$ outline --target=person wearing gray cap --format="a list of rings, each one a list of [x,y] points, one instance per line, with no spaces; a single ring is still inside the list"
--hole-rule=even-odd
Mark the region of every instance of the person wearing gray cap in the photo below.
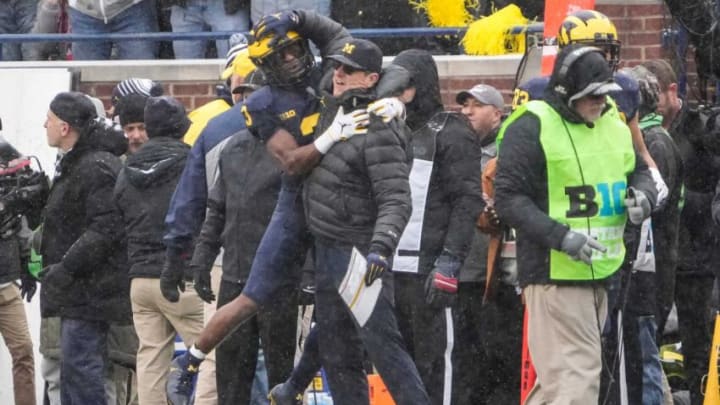
[[[521,363],[522,305],[516,287],[516,277],[512,271],[514,260],[495,261],[492,254],[512,233],[500,231],[497,227],[485,228],[479,218],[469,251],[460,273],[458,292],[458,302],[455,319],[456,347],[454,367],[457,378],[456,388],[461,404],[488,403],[519,403],[520,370],[517,365]],[[455,99],[461,107],[461,112],[468,120],[480,142],[483,176],[495,167],[497,149],[495,141],[503,120],[504,100],[500,92],[491,85],[479,84],[458,94]],[[493,193],[483,185],[483,195],[486,204],[481,216],[496,218],[493,199],[488,196]],[[473,364],[486,364],[485,368],[476,368]],[[501,250],[506,258],[510,249]],[[514,246],[511,240],[506,246]],[[488,255],[492,261],[488,265]]]
[[[498,130],[502,121],[504,106],[504,99],[498,90],[490,85],[483,84],[479,84],[468,90],[459,92],[456,98],[457,103],[462,106],[461,111],[463,115],[468,118],[474,130],[479,137],[483,147],[490,145],[494,140]],[[490,158],[496,154],[494,150],[488,151]],[[490,159],[483,157],[483,163]]]
[[[620,89],[613,81],[613,73],[600,49],[570,44],[559,53],[543,100],[527,102],[511,115],[498,136],[499,153],[495,189],[495,207],[501,220],[516,230],[518,279],[524,298],[528,315],[528,346],[537,374],[537,381],[525,404],[556,403],[598,403],[602,364],[601,333],[608,311],[605,282],[619,270],[625,257],[623,233],[627,220],[637,225],[649,216],[656,203],[657,192],[646,162],[635,154],[629,130],[607,99],[608,92]]]

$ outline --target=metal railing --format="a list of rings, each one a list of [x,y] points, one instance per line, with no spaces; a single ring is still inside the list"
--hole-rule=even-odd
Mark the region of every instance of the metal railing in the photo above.
[[[136,33],[96,34],[76,34],[72,33],[60,34],[0,34],[0,43],[49,42],[67,42],[136,41],[140,40],[147,41],[201,40],[216,40],[227,39],[236,32],[220,31],[216,32],[194,32],[182,33],[170,32]],[[435,28],[425,27],[414,27],[410,28],[349,29],[352,36],[363,38],[398,37],[431,36],[459,35],[465,32],[468,27]]]

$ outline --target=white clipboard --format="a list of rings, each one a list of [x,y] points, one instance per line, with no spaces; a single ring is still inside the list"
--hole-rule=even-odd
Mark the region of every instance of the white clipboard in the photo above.
[[[372,314],[378,299],[382,286],[382,279],[375,280],[369,287],[365,285],[364,278],[367,268],[367,262],[365,257],[355,248],[353,248],[347,271],[338,289],[339,293],[341,297],[353,314],[360,327],[363,327]]]

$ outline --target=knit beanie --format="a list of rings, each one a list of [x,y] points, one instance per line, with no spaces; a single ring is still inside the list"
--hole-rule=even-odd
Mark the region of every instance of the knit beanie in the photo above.
[[[119,100],[115,111],[119,119],[120,125],[124,127],[126,125],[132,123],[143,122],[145,121],[144,114],[145,105],[149,97],[141,94],[129,94]]]
[[[191,121],[187,116],[186,111],[182,103],[170,96],[163,96],[159,97],[150,97],[147,101],[144,112],[144,119],[146,131],[149,138],[158,137],[170,137],[178,139],[183,137],[185,133],[191,125]]]

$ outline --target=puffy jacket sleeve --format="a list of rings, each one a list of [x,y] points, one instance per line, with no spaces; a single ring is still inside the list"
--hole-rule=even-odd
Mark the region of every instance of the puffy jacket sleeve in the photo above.
[[[548,248],[560,249],[561,242],[569,227],[551,219],[547,213],[547,206],[541,208],[537,202],[547,200],[547,185],[546,162],[540,143],[539,135],[541,130],[539,119],[531,113],[527,112],[506,127],[503,141],[499,149],[495,182],[495,208],[501,220],[510,227],[520,230],[538,243]]]
[[[450,204],[451,208],[447,231],[444,243],[444,250],[463,260],[466,257],[473,239],[476,219],[484,207],[484,202],[482,198],[481,178],[482,168],[481,164],[482,150],[479,141],[470,127],[461,122],[458,118],[451,116],[445,130],[438,137],[438,158],[436,162],[441,183],[445,189],[445,195]]]
[[[339,50],[351,36],[349,32],[339,23],[327,17],[310,10],[295,10],[300,17],[300,26],[297,31],[302,37],[311,40],[318,48],[322,57],[324,58],[329,55],[339,52]]]
[[[407,159],[406,146],[402,141],[400,133],[401,129],[384,124],[380,118],[372,117],[366,139],[364,151],[364,158],[373,196],[377,207],[377,217],[371,243],[383,245],[390,252],[395,250],[400,237],[409,219],[412,210],[409,180],[409,164]]]
[[[88,173],[86,180],[85,222],[87,225],[85,230],[69,249],[63,258],[62,262],[67,271],[74,274],[88,273],[99,267],[103,263],[116,247],[116,243],[124,237],[124,226],[119,212],[114,201],[114,189],[117,177],[121,164],[117,157],[108,155],[90,159],[83,172]]]

